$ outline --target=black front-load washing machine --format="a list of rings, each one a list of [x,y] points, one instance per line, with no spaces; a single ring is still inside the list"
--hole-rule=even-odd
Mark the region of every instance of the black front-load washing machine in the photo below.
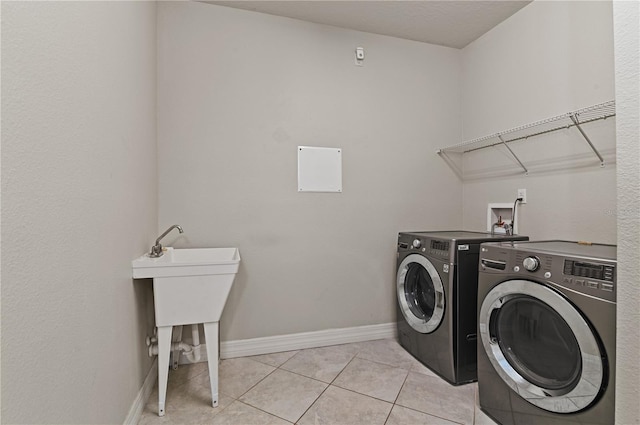
[[[476,366],[477,293],[478,257],[481,243],[493,241],[526,241],[529,237],[514,235],[493,235],[489,233],[461,231],[434,231],[430,232],[404,232],[399,234],[396,284],[398,308],[398,336],[400,344],[419,361],[443,378],[454,385],[472,382],[477,379]]]
[[[542,241],[538,242],[491,243],[481,245],[478,302],[479,318],[478,365],[479,404],[482,410],[501,424],[539,424],[543,425],[572,424],[614,424],[616,310],[616,247],[612,245],[583,244],[563,241]]]

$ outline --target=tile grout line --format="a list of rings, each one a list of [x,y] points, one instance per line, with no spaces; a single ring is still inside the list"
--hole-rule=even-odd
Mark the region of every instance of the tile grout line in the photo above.
[[[293,423],[286,419],[272,413],[266,411],[256,406],[250,404],[239,399],[242,397],[254,388],[261,382],[269,376],[281,368],[276,367],[275,368],[246,391],[240,395],[237,399],[233,400],[250,407],[258,410],[269,415],[273,416],[286,421],[286,422]],[[259,363],[264,364],[255,360],[253,360]],[[274,367],[270,365],[266,366]],[[247,358],[249,357],[244,357]]]
[[[412,366],[411,366],[408,368],[406,368],[392,364],[382,362],[365,358],[363,357],[355,356],[361,360],[364,360],[381,365],[395,368],[411,371]]]
[[[306,414],[327,390],[331,385],[330,384],[325,387],[325,388],[313,401],[298,418],[294,422],[294,424],[297,424]]]
[[[236,401],[251,408],[258,410],[264,413],[269,415],[283,420],[287,422],[288,423],[294,424],[296,422],[292,422],[287,419],[277,415],[273,413],[271,413],[258,407],[252,405],[246,402],[242,401],[238,399],[234,401]]]
[[[363,394],[359,393],[355,391],[343,388],[336,385],[330,385],[326,388],[333,386],[337,388],[339,388],[350,393],[373,399],[377,401],[380,401],[384,403],[392,405],[391,406],[391,408],[385,420],[384,425],[387,421],[389,416],[395,405],[395,404],[390,402],[373,397]]]
[[[304,416],[315,404],[327,390],[337,378],[356,357],[358,353],[355,353],[351,359],[341,370],[331,382],[325,388],[318,396],[309,406],[302,414],[294,423],[297,424]],[[287,369],[282,369],[285,370]],[[312,379],[314,378],[309,378]]]
[[[241,397],[245,395],[254,388],[261,382],[276,371],[279,368],[275,368],[257,382],[239,396],[237,397],[239,398],[235,399],[239,401]]]
[[[288,360],[281,364],[278,368],[284,371],[291,373],[323,383],[323,384],[332,385],[335,380],[353,360],[358,356],[356,352],[352,357],[347,363],[336,375],[329,383],[313,377],[306,376],[301,373],[282,368],[288,361],[292,359],[295,355]],[[299,352],[306,351],[304,350],[299,350]],[[308,350],[314,350],[313,349],[305,349]],[[324,347],[318,347],[321,348],[326,348]],[[344,343],[340,345],[345,345]]]
[[[428,413],[409,407],[398,404],[394,404],[394,406],[396,406],[416,412],[425,415],[430,416],[434,418],[445,420],[445,421],[460,425],[465,425],[465,423],[463,422],[458,422],[458,421],[442,417],[432,413]]]
[[[393,404],[396,405],[399,397],[404,387],[409,376],[411,371],[407,371],[407,375],[406,375],[400,390],[396,396],[395,400],[394,400]]]
[[[346,389],[334,384],[335,381],[353,361],[353,360],[357,358],[361,360],[371,361],[369,360],[358,357],[359,351],[358,351],[347,364],[336,376],[327,388],[327,389],[333,385],[334,386],[353,393],[367,397],[371,397],[373,399],[382,401],[388,403],[387,401],[378,399],[373,397],[350,390]],[[385,425],[395,404],[395,403],[391,403],[391,408],[388,413],[384,423]],[[404,385],[404,381],[400,389],[401,390]],[[401,392],[399,390],[398,394]],[[406,376],[405,379],[406,382]],[[378,362],[373,362],[376,363]],[[397,400],[397,395],[396,398]],[[315,400],[314,403],[315,405]]]
[[[266,354],[262,355],[253,356],[237,357],[239,358],[243,358],[250,359],[257,362],[273,367],[280,368],[283,364],[287,362],[296,355],[303,350],[292,350],[286,352],[291,352],[295,351],[295,353],[279,365],[278,366],[274,366],[273,364],[266,363],[266,362],[255,359],[252,357],[268,356],[266,355],[284,353],[284,352]]]
[[[329,384],[329,385],[333,385],[335,381],[353,361],[357,356],[358,353],[355,353],[352,357],[345,365],[336,375]]]
[[[348,391],[370,398],[374,400],[380,401],[394,405],[396,404],[392,401],[385,400],[371,395],[362,393],[352,389],[346,388],[336,384],[330,384],[330,386],[334,386],[334,387]]]
[[[399,404],[397,404],[398,396],[399,398],[400,392],[397,397],[394,403],[394,407],[396,405],[413,411],[440,419],[446,420],[446,421],[462,425],[464,425],[464,422],[459,422],[455,420],[448,418],[443,417],[438,414],[421,411],[417,409]],[[476,423],[475,422],[475,388],[474,391],[474,409],[473,420],[472,424]],[[431,376],[422,374],[419,372],[413,372],[420,375],[425,376]],[[406,384],[406,380],[411,372],[410,370],[405,379]],[[438,377],[437,377],[439,379],[443,379]],[[400,393],[403,390],[401,389]],[[403,385],[404,388],[404,382]]]
[[[392,407],[387,416],[384,423],[386,425],[389,420],[389,419],[394,407],[397,405],[396,403],[405,385],[409,375],[410,371],[411,370],[408,370],[403,382],[397,395],[396,396],[392,405]]]
[[[401,368],[392,368],[394,369],[398,369],[406,372],[403,382],[398,391],[398,393],[394,399],[394,401],[390,401],[386,400],[367,394],[362,393],[357,391],[357,390],[346,388],[332,382],[330,385],[349,391],[377,400],[381,401],[395,405],[395,401],[398,397],[406,381],[409,371],[405,369]],[[359,358],[360,361],[365,359]],[[338,378],[339,374],[334,380]],[[379,362],[375,364],[380,364]],[[386,366],[388,365],[383,365]],[[346,365],[345,368],[346,370]]]
[[[282,369],[278,368],[280,370],[284,372],[290,373],[300,377],[306,378],[326,385],[330,385],[331,384],[316,378],[310,377],[297,372],[291,371],[286,369]]]

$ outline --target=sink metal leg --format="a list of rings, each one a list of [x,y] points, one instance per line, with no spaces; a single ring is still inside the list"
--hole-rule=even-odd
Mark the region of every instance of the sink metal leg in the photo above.
[[[157,334],[158,342],[158,416],[165,416],[165,405],[167,385],[168,377],[169,359],[171,348],[171,342],[172,326],[164,326],[162,327],[158,327],[158,336]]]
[[[219,322],[208,322],[204,324],[204,330],[206,342],[206,347],[210,381],[212,400],[212,407],[218,407],[218,371],[219,349],[218,345],[219,337]]]

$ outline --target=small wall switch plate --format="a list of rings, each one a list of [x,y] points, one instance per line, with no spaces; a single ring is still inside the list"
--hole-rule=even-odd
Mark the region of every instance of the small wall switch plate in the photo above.
[[[526,193],[526,189],[518,189],[517,194],[517,198],[522,198],[521,204],[525,204],[527,203]]]
[[[358,47],[356,48],[355,57],[355,65],[358,66],[363,66],[364,56],[365,58],[364,48],[362,47]]]

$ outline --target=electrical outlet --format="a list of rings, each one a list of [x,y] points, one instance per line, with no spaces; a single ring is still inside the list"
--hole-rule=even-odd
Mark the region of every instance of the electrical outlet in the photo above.
[[[518,189],[517,194],[517,198],[522,198],[521,204],[525,204],[527,203],[526,190],[526,189]]]

